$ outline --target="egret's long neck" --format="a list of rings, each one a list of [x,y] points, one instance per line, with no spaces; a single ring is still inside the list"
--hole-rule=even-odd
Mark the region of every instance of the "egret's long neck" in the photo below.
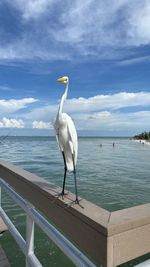
[[[59,116],[62,112],[63,106],[65,101],[67,97],[68,91],[68,83],[66,83],[65,86],[65,92],[62,96],[61,101],[59,107],[57,116]]]

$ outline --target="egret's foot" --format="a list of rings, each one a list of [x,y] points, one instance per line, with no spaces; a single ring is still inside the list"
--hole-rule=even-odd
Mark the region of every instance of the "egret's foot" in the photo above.
[[[80,204],[80,201],[83,199],[78,200],[80,199],[76,198],[75,203],[76,204],[80,206],[81,208],[85,208]]]
[[[58,194],[58,197],[62,197],[63,201],[65,199],[63,198],[69,194],[68,192],[62,192]]]
[[[77,197],[75,200],[75,204],[79,204],[79,199]]]

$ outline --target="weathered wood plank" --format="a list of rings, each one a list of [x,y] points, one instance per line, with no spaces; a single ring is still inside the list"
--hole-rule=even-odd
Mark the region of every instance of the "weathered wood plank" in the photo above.
[[[10,267],[10,265],[4,251],[2,247],[0,245],[0,267]]]

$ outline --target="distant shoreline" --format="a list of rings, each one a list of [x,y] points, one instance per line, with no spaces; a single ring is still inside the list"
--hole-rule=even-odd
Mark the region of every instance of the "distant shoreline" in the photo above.
[[[102,138],[114,139],[112,138],[117,139],[117,138],[124,139],[131,139],[131,136],[93,136],[95,135],[91,136],[88,136],[78,135],[79,138],[100,138],[104,139]],[[11,138],[12,136],[12,138],[16,137],[14,138],[20,137],[18,138],[22,137],[27,138],[25,137],[29,138],[28,137],[32,138],[30,137],[35,138],[33,137],[37,138],[40,137],[38,138],[42,137],[45,138],[43,137],[50,138],[55,138],[55,135],[8,135],[7,138]],[[5,135],[0,135],[0,138],[5,137]]]
[[[132,139],[135,141],[144,145],[144,144],[149,145],[150,145],[150,141],[148,141],[144,139]]]

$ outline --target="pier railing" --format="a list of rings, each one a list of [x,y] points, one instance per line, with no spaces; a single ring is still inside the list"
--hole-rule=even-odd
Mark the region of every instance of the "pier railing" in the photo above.
[[[74,263],[77,266],[95,266],[87,257],[87,254],[98,266],[113,267],[150,252],[150,203],[134,207],[113,212],[110,212],[95,205],[83,199],[81,201],[81,206],[73,204],[74,196],[71,192],[63,200],[59,195],[62,189],[54,185],[37,176],[32,174],[4,161],[0,161],[0,168],[1,186],[25,211],[27,215],[27,221],[26,242],[22,237],[18,231],[14,227],[2,208],[0,208],[0,214],[7,225],[10,231],[26,256],[26,267],[31,266],[37,267],[41,265],[34,254],[34,222],[40,226],[46,233],[62,250]],[[78,248],[78,249],[70,242],[72,241]],[[50,224],[49,221],[53,223],[55,227]],[[63,233],[69,240],[61,234]],[[44,218],[40,213],[44,214]]]
[[[26,242],[23,238],[17,229],[13,224],[1,206],[0,209],[0,214],[2,218],[7,225],[10,232],[16,241],[26,258],[26,267],[42,267],[42,266],[37,258],[34,253],[34,224],[36,223],[46,234],[64,253],[68,257],[69,257],[76,266],[81,266],[81,267],[85,266],[94,267],[95,265],[82,253],[68,240],[53,226],[29,203],[16,193],[7,183],[0,179],[0,185],[3,190],[25,211],[27,217],[26,224]]]

